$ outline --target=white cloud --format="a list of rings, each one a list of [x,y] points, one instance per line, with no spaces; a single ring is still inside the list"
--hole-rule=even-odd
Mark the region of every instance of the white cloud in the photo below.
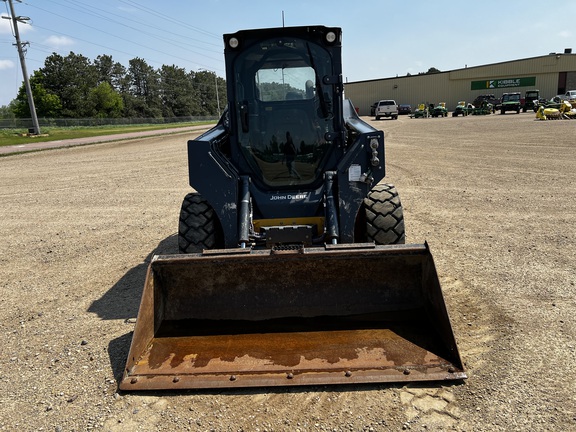
[[[4,60],[0,59],[0,70],[6,70],[11,69],[15,67],[15,63],[11,60]]]
[[[4,18],[4,17],[8,17],[8,15],[4,13],[2,13],[0,19],[0,34],[12,34],[11,23],[9,19]]]
[[[52,48],[56,49],[68,46],[75,44],[74,43],[73,39],[70,38],[65,36],[58,36],[52,35],[46,39],[44,43]]]
[[[11,16],[5,13],[2,13],[0,19],[0,35],[13,35],[12,28],[12,20],[8,18]],[[24,35],[34,30],[32,27],[27,20],[23,22],[19,22],[18,28],[20,35]]]

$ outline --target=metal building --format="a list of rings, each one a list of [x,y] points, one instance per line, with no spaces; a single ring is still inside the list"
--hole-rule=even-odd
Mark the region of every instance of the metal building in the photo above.
[[[345,94],[359,110],[360,115],[369,115],[371,105],[381,99],[393,99],[398,104],[411,104],[414,111],[419,103],[434,104],[445,101],[447,109],[452,110],[459,101],[471,102],[480,94],[493,94],[498,97],[507,92],[521,92],[523,96],[526,90],[540,89],[540,97],[550,99],[559,94],[563,94],[567,91],[576,89],[576,56],[571,49],[567,49],[562,53],[552,53],[548,55],[466,68],[431,74],[414,75],[345,83]]]

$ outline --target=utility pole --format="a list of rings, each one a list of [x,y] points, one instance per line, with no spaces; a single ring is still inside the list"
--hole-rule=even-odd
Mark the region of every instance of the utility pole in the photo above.
[[[222,116],[221,115],[220,102],[218,90],[218,82],[216,73],[214,73],[215,79],[216,95],[217,101],[218,117]]]
[[[14,36],[16,40],[16,45],[18,50],[27,96],[32,120],[34,128],[34,135],[40,135],[40,129],[33,98],[32,91],[27,71],[24,52],[23,45],[28,45],[28,42],[21,43],[18,27],[18,22],[22,23],[31,19],[27,17],[16,16],[12,0],[3,0],[8,2],[10,7],[11,17],[13,24]],[[22,0],[16,0],[20,2]]]

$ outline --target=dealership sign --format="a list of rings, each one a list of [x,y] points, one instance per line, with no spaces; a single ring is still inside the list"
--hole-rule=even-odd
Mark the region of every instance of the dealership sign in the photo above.
[[[471,81],[471,90],[476,90],[495,89],[500,88],[521,87],[525,87],[534,86],[536,82],[536,77],[525,77],[521,78],[517,78],[495,79],[479,81]]]

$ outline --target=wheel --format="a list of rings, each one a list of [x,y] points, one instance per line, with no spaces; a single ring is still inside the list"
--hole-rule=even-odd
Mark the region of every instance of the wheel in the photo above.
[[[380,120],[380,116],[375,116],[375,120]]]
[[[184,199],[182,205],[179,219],[178,240],[178,244],[180,253],[199,253],[206,249],[215,249],[224,247],[223,232],[218,218],[214,210],[206,200],[198,193],[188,193]]]
[[[405,244],[405,229],[402,206],[398,194],[394,185],[388,184],[378,184],[372,189],[364,200],[364,206],[366,221],[366,237],[367,241],[374,241],[377,245],[398,244]]]
[[[502,109],[501,111],[501,115],[504,115],[505,114],[505,110]]]

